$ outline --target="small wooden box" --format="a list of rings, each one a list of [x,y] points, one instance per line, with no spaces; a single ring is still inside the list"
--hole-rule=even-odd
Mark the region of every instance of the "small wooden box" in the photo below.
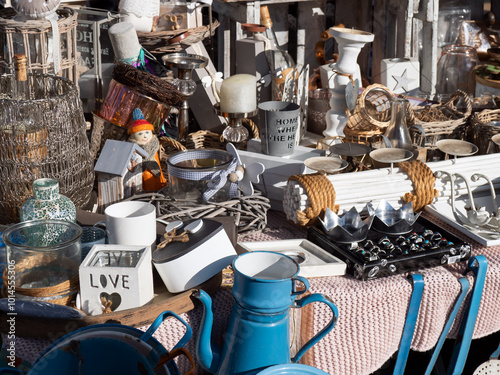
[[[80,286],[80,309],[91,315],[100,315],[103,311],[103,298],[109,305],[110,311],[118,311],[141,306],[151,301],[154,295],[153,286],[153,279],[150,247],[117,245],[94,245],[81,265],[79,270]]]

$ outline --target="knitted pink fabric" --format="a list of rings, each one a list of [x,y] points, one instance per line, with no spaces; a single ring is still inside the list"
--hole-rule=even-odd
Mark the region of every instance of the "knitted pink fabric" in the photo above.
[[[365,282],[359,281],[347,276],[310,279],[310,292],[315,293],[323,293],[330,296],[339,309],[339,321],[330,334],[317,344],[304,359],[303,363],[319,368],[331,374],[370,374],[379,368],[398,350],[412,290],[411,283],[404,274]],[[449,266],[432,268],[419,271],[424,276],[424,290],[411,348],[417,351],[427,351],[435,346],[460,291],[459,277],[463,277],[466,266],[466,262]],[[485,247],[469,239],[444,223],[432,218],[440,226],[467,241],[473,245],[473,255],[483,254],[487,259],[488,267],[484,289],[473,337],[477,339],[491,334],[500,330],[500,308],[498,296],[500,289],[500,246]],[[330,319],[322,305],[316,304],[313,316],[303,316],[302,323],[310,326],[308,330],[316,332]],[[448,338],[456,337],[465,310],[461,307]],[[470,283],[469,298],[474,279],[470,273],[466,275]]]
[[[332,374],[360,375],[369,374],[381,367],[398,349],[412,290],[411,284],[406,275],[396,275],[369,281],[359,281],[349,276],[314,278],[310,279],[310,293],[323,293],[332,298],[339,311],[339,319],[333,330],[304,356],[302,362]],[[464,273],[467,264],[463,262],[456,265],[421,270],[424,280],[424,292],[411,348],[418,351],[427,351],[434,347],[460,290],[459,279]],[[488,261],[488,271],[473,338],[480,338],[500,330],[500,308],[498,300],[500,289],[500,246],[486,248],[473,242],[473,255],[484,254]],[[259,241],[307,237],[306,229],[289,224],[282,213],[270,211],[268,215],[268,227],[262,232],[253,232],[238,236],[240,241]],[[331,318],[331,313],[321,303],[314,303],[301,310],[301,329],[297,331],[303,343],[323,327]],[[213,298],[214,319],[213,338],[221,346],[233,303],[230,290],[220,290]],[[161,325],[154,335],[167,349],[171,349],[181,338],[185,330],[180,323],[170,319]],[[17,339],[16,350],[18,355],[31,362],[50,344],[50,340]],[[202,310],[200,306],[180,316],[193,328],[194,336],[185,348],[194,355],[195,338],[201,321]],[[463,313],[459,313],[449,336],[456,336]],[[469,242],[472,241],[439,221],[440,226]],[[187,371],[187,362],[181,359],[178,364],[181,372]],[[473,284],[473,278],[468,274],[469,281]],[[198,366],[197,373],[204,374]]]

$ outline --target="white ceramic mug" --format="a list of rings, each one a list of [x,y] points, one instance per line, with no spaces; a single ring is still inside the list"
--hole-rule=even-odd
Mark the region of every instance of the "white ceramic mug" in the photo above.
[[[147,202],[133,201],[126,201],[113,204],[109,206],[105,209],[105,223],[108,236],[108,243],[112,244],[150,246],[154,247],[156,240],[156,211],[155,206]]]

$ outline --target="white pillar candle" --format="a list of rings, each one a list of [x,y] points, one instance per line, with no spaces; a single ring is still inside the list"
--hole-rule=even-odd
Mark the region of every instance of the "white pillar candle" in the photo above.
[[[254,111],[257,107],[256,90],[256,78],[254,75],[246,74],[237,74],[226,79],[222,82],[220,90],[220,111],[227,113],[246,113]]]
[[[134,58],[136,59],[139,55],[141,48],[136,31],[132,23],[123,21],[124,22],[119,22],[110,27],[108,31],[114,54],[116,59],[120,60],[125,60]]]

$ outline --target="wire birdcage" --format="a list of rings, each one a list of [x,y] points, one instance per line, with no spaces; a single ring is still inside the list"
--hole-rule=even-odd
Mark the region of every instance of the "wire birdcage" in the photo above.
[[[59,183],[61,193],[73,201],[76,207],[82,208],[89,202],[94,180],[93,161],[91,157],[84,118],[78,91],[76,85],[68,80],[54,75],[28,75],[29,100],[13,100],[12,94],[13,75],[0,75],[0,224],[7,224],[19,222],[19,211],[24,201],[32,195],[32,182],[39,178],[55,178]]]

